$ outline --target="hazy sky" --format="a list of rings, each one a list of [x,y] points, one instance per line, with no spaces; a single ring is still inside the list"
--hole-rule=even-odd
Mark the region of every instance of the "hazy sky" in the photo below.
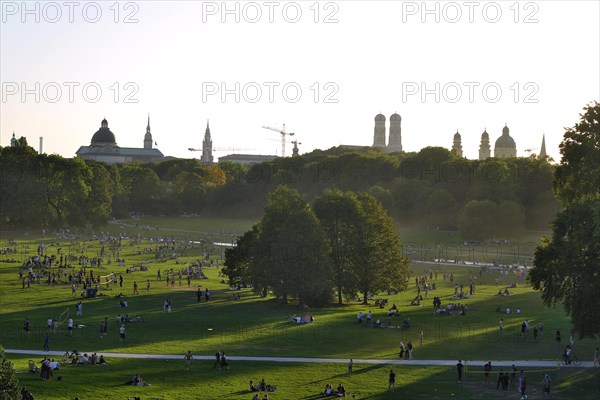
[[[105,116],[121,147],[142,147],[148,112],[154,139],[165,156],[192,157],[187,147],[200,147],[208,118],[215,147],[255,148],[247,154],[280,154],[279,134],[260,128],[264,125],[285,126],[301,143],[301,153],[342,144],[372,145],[375,114],[382,112],[387,118],[396,111],[402,118],[402,143],[405,151],[416,151],[426,146],[451,147],[454,132],[460,130],[465,156],[476,159],[481,133],[486,127],[493,144],[506,122],[517,144],[517,155],[524,156],[528,148],[537,153],[545,132],[548,154],[559,160],[558,147],[566,127],[574,125],[584,105],[600,97],[600,10],[599,1],[503,1],[493,2],[313,1],[204,2],[200,1],[70,2],[2,2],[0,76],[2,83],[0,145],[7,146],[14,131],[37,149],[39,136],[44,136],[44,151],[72,157],[80,145],[87,145]]]

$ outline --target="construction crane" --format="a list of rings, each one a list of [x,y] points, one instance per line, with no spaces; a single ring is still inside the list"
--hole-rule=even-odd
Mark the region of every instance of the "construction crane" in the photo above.
[[[247,148],[229,147],[217,147],[212,149],[214,150],[213,151],[254,151],[257,149],[253,148]],[[192,148],[188,148],[189,151],[203,151],[203,149]]]
[[[292,136],[296,134],[294,133],[287,133],[286,131],[285,124],[283,124],[283,128],[281,129],[276,128],[268,126],[262,126],[262,128],[278,132],[281,134],[281,149],[282,149],[281,153],[281,157],[285,157],[285,152],[286,136]]]

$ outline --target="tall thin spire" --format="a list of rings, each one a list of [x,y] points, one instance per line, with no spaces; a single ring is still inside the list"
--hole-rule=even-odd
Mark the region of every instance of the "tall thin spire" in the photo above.
[[[209,164],[213,163],[213,147],[210,130],[209,124],[209,120],[207,118],[207,122],[206,129],[202,149],[202,155],[200,161],[204,163]]]
[[[543,134],[542,144],[541,145],[539,157],[541,158],[543,157],[547,157],[545,141],[545,134]]]
[[[148,120],[147,124],[146,133],[144,137],[144,149],[152,149],[153,140],[152,138],[150,124],[150,117],[148,112]]]

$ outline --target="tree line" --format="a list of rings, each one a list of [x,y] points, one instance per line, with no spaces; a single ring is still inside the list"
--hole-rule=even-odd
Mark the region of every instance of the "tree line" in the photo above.
[[[474,160],[458,158],[445,148],[428,146],[417,153],[387,153],[370,147],[349,149],[342,147],[316,151],[297,157],[282,158],[248,167],[230,163],[223,163],[206,166],[193,159],[176,159],[155,163],[134,163],[111,165],[75,158],[67,159],[57,155],[39,155],[21,138],[16,147],[0,147],[0,165],[3,190],[0,196],[0,220],[5,227],[29,227],[100,226],[111,218],[127,218],[130,214],[163,215],[199,214],[230,217],[261,218],[268,203],[268,194],[282,184],[299,191],[311,202],[329,188],[372,194],[400,226],[461,231],[465,239],[504,238],[517,235],[523,229],[548,229],[551,220],[561,207],[552,190],[554,167],[547,159],[533,156],[526,158]]]
[[[226,250],[224,272],[228,277],[231,286],[251,285],[256,292],[266,296],[269,291],[284,302],[293,299],[305,304],[314,305],[327,304],[335,295],[339,304],[343,303],[344,298],[355,298],[358,294],[366,305],[370,293],[376,293],[386,290],[400,291],[406,288],[409,271],[407,259],[403,256],[400,239],[395,233],[395,225],[381,204],[373,196],[366,193],[343,192],[337,189],[327,189],[310,204],[298,191],[282,185],[277,187],[269,196],[268,205],[261,220],[249,231],[237,239],[237,246]]]

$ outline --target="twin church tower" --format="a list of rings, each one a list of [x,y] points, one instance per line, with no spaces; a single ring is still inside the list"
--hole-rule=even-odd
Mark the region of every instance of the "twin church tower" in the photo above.
[[[385,128],[386,117],[380,113],[375,118],[374,138],[373,147],[386,148],[387,152],[402,152],[401,135],[401,117],[396,112],[390,116],[389,139],[386,147],[386,126]]]

